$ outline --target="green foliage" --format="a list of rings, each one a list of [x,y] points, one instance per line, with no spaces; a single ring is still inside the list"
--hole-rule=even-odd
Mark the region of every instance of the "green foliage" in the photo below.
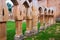
[[[45,30],[41,32],[36,35],[34,35],[30,37],[25,38],[25,40],[49,40],[49,38],[55,38],[55,40],[60,40],[60,32],[56,31],[58,27],[59,30],[60,26],[60,23],[56,24],[55,24],[51,26]],[[8,23],[7,21],[7,40],[14,40],[15,30],[16,29],[15,26],[15,22],[13,22],[9,21]],[[26,22],[24,22],[22,23],[22,27],[23,35],[25,33],[26,29]],[[38,29],[40,27],[40,23],[38,23]]]
[[[7,24],[7,40],[14,40],[15,30],[15,22],[8,21]]]

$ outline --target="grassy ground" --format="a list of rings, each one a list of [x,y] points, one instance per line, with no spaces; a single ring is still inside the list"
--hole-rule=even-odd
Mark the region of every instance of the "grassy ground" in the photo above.
[[[55,24],[43,31],[39,33],[38,34],[31,37],[25,38],[25,40],[47,40],[51,39],[60,40],[60,23],[56,24]],[[9,21],[8,23],[7,21],[7,40],[14,40],[15,30],[15,22],[13,22]],[[26,29],[26,24],[27,23],[23,22],[22,27],[23,35]],[[38,29],[40,25],[39,24],[38,22]]]

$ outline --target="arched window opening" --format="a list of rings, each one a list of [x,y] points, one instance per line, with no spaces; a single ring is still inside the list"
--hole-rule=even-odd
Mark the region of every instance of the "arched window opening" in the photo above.
[[[50,8],[48,11],[49,15],[50,13]]]
[[[40,8],[38,9],[41,14],[43,10],[42,11],[42,7],[38,7]]]
[[[32,1],[32,0],[28,0],[30,4]]]
[[[29,8],[29,5],[26,0],[23,4],[25,7],[25,8]]]
[[[37,1],[41,1],[43,0],[39,0]]]
[[[45,15],[47,12],[47,8],[45,8],[44,11]]]
[[[10,0],[12,1],[14,5],[18,5],[18,4],[17,0]]]
[[[4,10],[3,8],[2,15],[3,17],[4,15]]]
[[[53,14],[53,9],[51,13]]]

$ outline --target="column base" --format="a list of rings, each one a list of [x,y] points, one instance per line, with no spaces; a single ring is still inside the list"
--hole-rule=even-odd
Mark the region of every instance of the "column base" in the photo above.
[[[38,30],[32,29],[31,31],[32,35],[34,35],[38,34]]]
[[[50,24],[47,26],[50,27],[52,25]]]
[[[16,34],[14,40],[24,40],[24,36],[22,35],[18,36]]]
[[[40,26],[39,32],[40,32],[44,30],[44,26]]]
[[[49,24],[45,24],[44,30],[45,29],[46,30],[49,26]]]
[[[25,34],[26,37],[32,36],[32,35],[31,31],[26,31]]]

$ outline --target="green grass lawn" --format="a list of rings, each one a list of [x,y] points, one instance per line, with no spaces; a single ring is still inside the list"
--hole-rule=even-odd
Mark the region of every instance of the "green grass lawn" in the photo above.
[[[49,38],[54,38],[56,40],[60,40],[60,23],[56,24],[55,24],[43,31],[39,33],[38,34],[31,37],[25,38],[25,40],[49,40]],[[15,30],[15,22],[9,21],[7,23],[7,40],[14,40]],[[26,29],[26,22],[23,22],[22,27],[23,35],[25,33]],[[38,22],[38,27],[39,29],[40,25]]]

